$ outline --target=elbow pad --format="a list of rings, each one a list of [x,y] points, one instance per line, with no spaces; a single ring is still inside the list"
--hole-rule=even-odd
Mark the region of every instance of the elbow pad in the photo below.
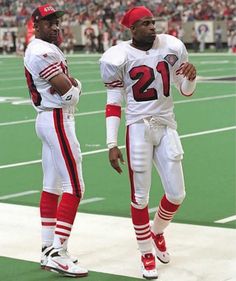
[[[180,88],[181,92],[184,96],[191,96],[193,93],[196,87],[196,79],[195,79],[192,81],[191,81],[186,78],[184,78]]]
[[[61,96],[62,100],[62,104],[65,105],[74,106],[78,103],[80,95],[80,91],[81,92],[78,87],[76,87],[72,86],[69,90],[68,92]]]

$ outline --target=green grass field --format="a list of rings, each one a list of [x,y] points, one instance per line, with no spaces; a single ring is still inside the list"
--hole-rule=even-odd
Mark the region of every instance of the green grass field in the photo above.
[[[174,88],[175,111],[178,127],[185,153],[183,164],[185,175],[187,194],[186,199],[174,221],[179,223],[222,227],[236,229],[236,221],[235,217],[223,223],[216,222],[236,215],[236,93],[235,75],[236,71],[236,56],[225,54],[205,54],[203,55],[190,55],[190,61],[196,65],[198,72],[199,80],[196,92],[191,98],[182,97]],[[25,81],[22,57],[0,57],[0,134],[1,138],[0,155],[0,202],[19,205],[38,206],[42,181],[41,160],[41,144],[35,133],[34,124],[36,113],[29,102],[28,92]],[[84,56],[68,56],[68,61],[72,75],[82,81],[83,87],[83,94],[76,113],[76,130],[83,154],[83,169],[86,188],[85,199],[101,198],[91,203],[81,205],[79,211],[86,213],[129,217],[130,201],[130,195],[127,166],[123,167],[123,174],[119,175],[114,172],[108,162],[105,141],[105,126],[104,109],[106,101],[105,89],[101,81],[98,62],[99,56]],[[2,280],[15,280],[19,281],[48,279],[55,280],[60,277],[43,272],[34,270],[38,266],[33,263],[0,257],[0,276]],[[163,194],[162,187],[156,171],[153,170],[153,177],[149,208],[155,208]],[[117,277],[100,273],[92,272],[86,280],[136,280],[135,278]],[[124,136],[125,132],[123,115],[119,138],[119,142],[122,147],[125,143]],[[8,272],[8,267],[14,267],[16,264],[23,276],[13,271]],[[25,274],[32,277],[25,278]]]

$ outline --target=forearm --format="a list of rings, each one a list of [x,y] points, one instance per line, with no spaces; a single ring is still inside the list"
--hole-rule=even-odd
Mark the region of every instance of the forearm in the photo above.
[[[196,88],[196,78],[192,81],[188,80],[185,76],[182,80],[182,82],[180,86],[180,90],[183,95],[186,96],[191,96],[194,92]]]
[[[120,124],[121,112],[121,106],[112,104],[107,104],[106,107],[106,142],[109,149],[110,149],[117,146],[118,133]]]

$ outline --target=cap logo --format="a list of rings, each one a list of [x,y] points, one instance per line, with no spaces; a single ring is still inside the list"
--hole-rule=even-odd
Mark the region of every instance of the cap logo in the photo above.
[[[54,12],[56,10],[51,6],[46,7],[44,9],[45,14],[46,13],[52,11],[50,12]]]

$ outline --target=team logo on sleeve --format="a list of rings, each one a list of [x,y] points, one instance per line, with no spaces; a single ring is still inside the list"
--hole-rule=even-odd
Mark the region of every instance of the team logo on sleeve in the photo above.
[[[164,58],[171,66],[175,66],[174,65],[178,59],[178,57],[174,54],[169,54],[165,56]]]

